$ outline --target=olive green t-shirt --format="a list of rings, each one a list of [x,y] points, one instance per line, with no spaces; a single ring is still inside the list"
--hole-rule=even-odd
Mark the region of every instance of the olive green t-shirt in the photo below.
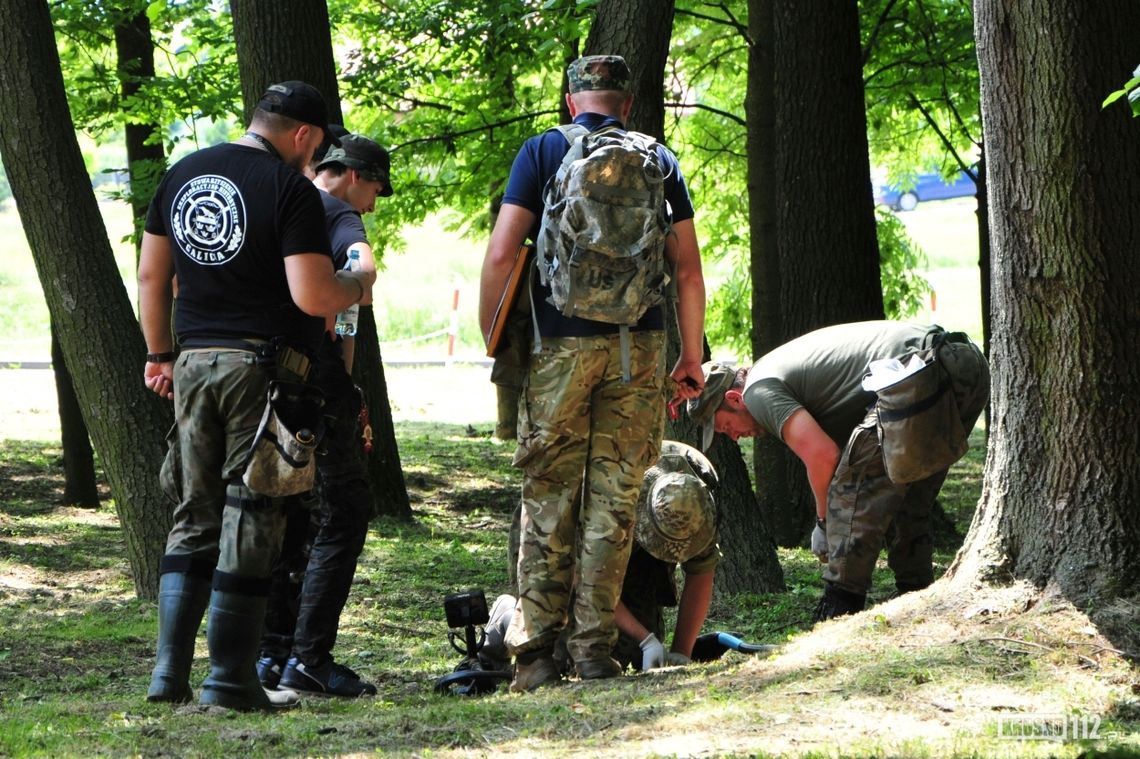
[[[862,389],[861,382],[869,361],[891,357],[920,347],[924,337],[933,327],[886,321],[868,321],[831,326],[811,332],[782,345],[761,357],[746,376],[744,402],[754,418],[771,434],[783,441],[782,429],[790,416],[800,408],[805,408],[829,436],[842,448],[853,430],[865,416],[867,408],[875,399],[875,394]]]

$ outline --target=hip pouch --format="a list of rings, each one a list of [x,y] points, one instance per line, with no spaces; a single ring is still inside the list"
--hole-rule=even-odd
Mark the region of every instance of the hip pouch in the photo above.
[[[876,390],[877,396],[878,435],[887,475],[893,483],[904,484],[919,481],[947,468],[962,457],[968,449],[968,432],[964,430],[950,378],[937,357],[937,348],[932,347],[897,356],[896,360],[905,365],[918,359],[923,366],[899,381]]]
[[[267,404],[254,439],[242,478],[244,484],[254,492],[268,497],[283,497],[305,492],[312,488],[315,476],[315,452],[324,430],[323,414],[324,398],[319,389],[299,383],[274,381],[269,384]]]

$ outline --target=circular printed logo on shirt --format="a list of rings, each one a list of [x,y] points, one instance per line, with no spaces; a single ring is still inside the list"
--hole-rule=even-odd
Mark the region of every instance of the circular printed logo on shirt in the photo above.
[[[221,265],[231,260],[240,252],[244,238],[246,215],[244,201],[237,187],[227,178],[215,175],[201,175],[187,182],[175,195],[171,213],[171,229],[181,251],[191,260],[204,265]]]

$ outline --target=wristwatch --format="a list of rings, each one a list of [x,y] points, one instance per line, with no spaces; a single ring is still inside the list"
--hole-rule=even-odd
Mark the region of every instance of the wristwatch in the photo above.
[[[152,353],[147,352],[145,358],[148,363],[160,363],[171,362],[177,357],[177,353],[173,351],[164,351],[166,352]]]

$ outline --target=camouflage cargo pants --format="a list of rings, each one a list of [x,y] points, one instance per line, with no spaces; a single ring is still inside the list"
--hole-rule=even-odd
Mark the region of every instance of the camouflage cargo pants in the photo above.
[[[896,584],[912,588],[924,587],[933,581],[931,523],[931,508],[947,475],[947,469],[913,483],[897,485],[887,477],[877,427],[877,410],[873,404],[864,419],[852,432],[829,487],[826,525],[829,561],[822,578],[845,590],[864,595],[870,587],[873,570],[889,527],[894,524],[894,537],[888,549],[888,564],[894,573]],[[989,371],[980,350],[970,342],[945,342],[939,350],[939,360],[947,374],[964,429],[970,431],[989,400]]]
[[[165,565],[170,566],[169,556],[190,559],[201,566],[215,562],[219,575],[260,580],[268,577],[279,552],[286,522],[282,500],[262,497],[241,484],[240,477],[265,406],[270,373],[255,364],[254,354],[237,350],[186,350],[180,355],[175,365],[175,399],[176,435],[170,455],[179,461],[164,468],[164,489],[175,498],[174,525],[167,539]]]
[[[638,495],[645,470],[658,455],[664,420],[664,333],[658,332],[631,333],[631,382],[623,383],[618,335],[544,339],[542,352],[533,357],[519,407],[519,443],[514,464],[523,470],[521,541],[518,563],[519,600],[506,639],[512,655],[552,647],[571,613],[575,626],[567,646],[575,662],[608,658],[618,633],[613,618],[629,556]],[[569,608],[571,587],[575,586],[573,608]]]

